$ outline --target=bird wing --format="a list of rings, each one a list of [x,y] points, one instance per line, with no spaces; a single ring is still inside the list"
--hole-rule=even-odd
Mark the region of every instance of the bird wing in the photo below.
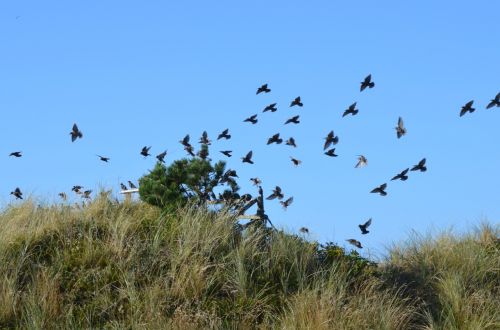
[[[398,127],[401,129],[405,128],[404,127],[404,123],[402,117],[399,117],[398,122]]]
[[[365,229],[370,226],[372,222],[372,218],[371,218],[366,222],[365,223],[363,226]]]

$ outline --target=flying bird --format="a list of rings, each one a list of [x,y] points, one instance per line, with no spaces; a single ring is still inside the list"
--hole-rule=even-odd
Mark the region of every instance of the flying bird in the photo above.
[[[120,186],[122,190],[128,190],[127,186],[125,184],[121,183],[120,182]]]
[[[495,97],[495,98],[490,101],[486,107],[486,109],[488,109],[492,108],[496,106],[496,107],[500,107],[500,91]]]
[[[183,139],[179,141],[183,146],[188,146],[190,145],[189,140],[190,142],[190,136],[188,133]]]
[[[245,119],[243,122],[249,122],[253,124],[256,124],[258,122],[257,118],[257,114],[253,115]]]
[[[76,123],[75,122],[72,128],[72,131],[70,133],[72,141],[73,142],[78,138],[82,138],[83,136],[82,132],[79,129]]]
[[[84,198],[89,199],[91,198],[90,195],[92,192],[92,190],[87,190],[85,191],[84,191],[81,197]]]
[[[476,109],[472,107],[474,101],[472,100],[468,102],[463,106],[462,107],[460,113],[460,117],[461,117],[468,112],[473,113]]]
[[[22,157],[22,152],[20,151],[15,151],[17,152],[13,152],[9,154],[9,156],[13,156],[17,158]]]
[[[339,155],[335,154],[335,148],[334,148],[332,149],[331,149],[324,153],[326,155],[332,157],[336,157]]]
[[[302,162],[301,160],[296,159],[292,157],[290,157],[293,164],[296,166],[300,165]]]
[[[263,92],[266,93],[268,93],[272,90],[268,88],[268,84],[263,84],[262,86],[257,89],[256,95],[257,95]]]
[[[385,183],[376,188],[371,191],[371,193],[378,193],[382,196],[386,196],[387,194],[387,192],[385,190],[387,186],[387,184]]]
[[[344,117],[350,114],[355,115],[359,112],[359,109],[356,109],[357,102],[355,102],[349,106],[348,109],[345,110],[342,116],[343,117]]]
[[[95,155],[100,158],[100,160],[104,162],[108,162],[110,159],[109,157],[99,156],[101,155]]]
[[[60,192],[58,195],[62,200],[66,201],[67,197],[66,193],[65,192]]]
[[[346,241],[358,248],[361,249],[363,248],[361,244],[362,243],[354,239],[347,239]]]
[[[334,135],[334,130],[330,131],[325,139],[324,150],[325,150],[329,148],[331,144],[335,145],[338,143],[339,139],[339,137]]]
[[[129,180],[128,182],[130,189],[137,189],[137,187]]]
[[[285,143],[286,145],[294,147],[298,147],[297,146],[295,142],[295,139],[292,137],[290,137]]]
[[[372,221],[372,218],[371,218],[363,224],[358,225],[363,235],[366,234],[367,234],[370,232],[366,229],[371,225]]]
[[[258,186],[263,182],[257,177],[254,178],[250,178],[250,179],[253,183],[253,185]]]
[[[284,141],[280,138],[280,133],[276,133],[278,134],[274,134],[271,138],[268,139],[267,144],[268,145],[273,143],[280,144]]]
[[[199,143],[202,144],[210,145],[211,143],[211,142],[208,137],[208,135],[206,131],[205,130],[202,134],[202,136],[200,138]]]
[[[23,196],[23,194],[20,189],[20,188],[17,187],[14,191],[10,192],[10,194],[15,196],[17,200],[18,199],[23,199],[22,194]]]
[[[220,151],[222,154],[228,157],[231,157],[232,155],[231,153],[233,152],[230,150],[226,150],[224,151]]]
[[[396,180],[406,181],[408,179],[408,175],[407,174],[409,170],[409,168],[407,168],[392,178],[391,181]]]
[[[407,132],[406,128],[404,127],[404,123],[402,118],[400,116],[398,119],[398,123],[395,129],[397,133],[397,137],[398,139],[405,135]]]
[[[303,107],[303,103],[301,101],[301,97],[299,96],[297,97],[291,102],[290,107],[296,106]]]
[[[79,190],[83,189],[83,186],[78,185],[74,185],[76,186],[73,186],[71,190],[75,192],[77,194],[81,194],[81,191]]]
[[[300,123],[299,118],[300,117],[298,114],[297,116],[293,116],[293,117],[288,119],[285,123],[285,125],[291,123],[298,124]]]
[[[162,163],[166,163],[164,162],[164,158],[165,158],[167,154],[167,150],[165,150],[165,151],[157,155],[156,157],[158,161],[158,162]]]
[[[301,233],[305,234],[309,234],[309,229],[305,227],[301,227],[299,230]]]
[[[229,133],[229,129],[225,129],[222,133],[219,134],[217,140],[219,140],[223,138],[226,139],[226,140],[231,138],[231,135]]]
[[[276,104],[277,106],[277,103],[273,103],[269,105],[264,108],[263,112],[265,112],[269,111],[273,112],[277,111]]]
[[[247,163],[254,164],[254,163],[251,158],[252,158],[253,152],[254,151],[249,151],[246,155],[246,156],[241,158],[242,160],[242,162]]]
[[[149,155],[149,151],[151,147],[150,145],[150,147],[144,146],[141,151],[140,154],[144,156],[145,158],[151,155],[150,153]]]
[[[280,201],[280,203],[285,211],[286,209],[287,211],[287,207],[291,204],[292,204],[293,200],[293,197],[292,197],[288,198],[288,199],[284,201]]]
[[[411,170],[411,171],[415,171],[420,170],[421,172],[425,172],[427,169],[426,165],[425,167],[426,159],[427,158],[423,158],[416,166],[415,164]]]
[[[367,165],[368,162],[366,157],[362,155],[359,155],[358,158],[358,162],[355,166],[355,168],[361,168]]]
[[[371,81],[371,74],[369,74],[364,80],[361,84],[360,90],[361,92],[367,88],[367,87],[371,89],[372,88],[375,86],[375,83]]]
[[[280,200],[284,198],[284,194],[282,192],[281,188],[278,186],[276,186],[274,190],[273,188],[273,193],[266,198],[268,200],[274,200],[272,199],[278,198]]]

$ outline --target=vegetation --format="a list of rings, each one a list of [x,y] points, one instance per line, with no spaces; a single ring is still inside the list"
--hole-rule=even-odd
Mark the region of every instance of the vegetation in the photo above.
[[[220,198],[233,199],[239,198],[237,192],[239,188],[234,178],[229,171],[225,171],[226,162],[220,161],[212,165],[208,159],[194,157],[193,158],[177,160],[167,167],[159,161],[151,172],[140,179],[140,195],[142,200],[148,203],[170,211],[175,210],[180,207],[186,205],[189,201],[201,203],[216,199],[215,188],[227,186]],[[208,153],[208,147],[203,144],[203,150]]]
[[[297,235],[252,227],[242,230],[233,214],[226,210],[211,212],[188,203],[174,212],[164,212],[158,207],[135,201],[118,202],[103,193],[85,206],[63,204],[41,205],[32,200],[6,207],[0,213],[0,328],[57,329],[61,328],[154,329],[266,328],[279,329],[500,329],[500,323],[500,251],[499,228],[488,224],[463,236],[446,233],[433,237],[411,237],[409,241],[391,248],[386,259],[376,264],[331,243],[322,246]]]

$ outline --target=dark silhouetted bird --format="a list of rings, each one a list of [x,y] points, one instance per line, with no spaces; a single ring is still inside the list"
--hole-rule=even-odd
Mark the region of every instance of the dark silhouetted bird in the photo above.
[[[276,198],[278,198],[280,200],[284,198],[284,194],[282,192],[281,188],[278,186],[277,185],[273,191],[274,192],[265,199],[270,200],[272,200]]]
[[[130,189],[137,189],[137,187],[129,180],[128,182]]]
[[[268,93],[272,90],[268,88],[268,84],[263,84],[262,86],[257,89],[256,95],[257,95],[263,92],[266,93]]]
[[[398,123],[395,129],[397,133],[397,137],[398,139],[406,134],[407,132],[406,128],[404,127],[404,123],[402,118],[400,116],[398,119]]]
[[[460,113],[460,117],[464,115],[465,113],[469,112],[471,113],[475,111],[476,109],[472,107],[474,101],[472,100],[468,102],[463,106],[462,107]]]
[[[228,177],[238,177],[236,170],[228,169],[225,173],[224,175]]]
[[[273,103],[269,105],[264,108],[263,112],[265,112],[269,111],[273,112],[277,111],[276,104],[277,106],[277,103]]]
[[[208,134],[205,130],[202,134],[202,136],[200,138],[199,143],[202,144],[210,145],[211,143],[211,142],[208,137]]]
[[[184,145],[184,150],[190,155],[193,157],[195,157],[194,150],[192,146],[190,145],[186,145],[185,147]]]
[[[371,191],[371,193],[378,193],[382,196],[386,196],[387,194],[387,192],[385,190],[387,186],[387,184],[385,183],[376,188]]]
[[[87,190],[85,191],[84,191],[81,197],[84,198],[89,199],[91,198],[90,195],[92,192],[92,190]]]
[[[357,102],[355,102],[349,106],[348,109],[345,110],[342,116],[343,117],[344,117],[350,114],[355,115],[359,112],[359,109],[356,109]]]
[[[284,210],[286,210],[288,206],[292,204],[293,200],[293,197],[292,197],[288,198],[288,199],[284,201],[280,201],[280,203],[282,206]]]
[[[295,139],[292,137],[290,137],[285,143],[286,145],[294,147],[298,147],[297,146],[295,142]]]
[[[354,239],[347,239],[346,241],[358,248],[361,249],[363,248],[361,244],[362,243]]]
[[[253,183],[253,185],[258,186],[263,182],[257,177],[254,178],[250,178],[250,179]]]
[[[254,152],[250,151],[246,154],[246,156],[241,158],[242,160],[242,162],[247,163],[254,164],[254,163],[251,158],[252,158],[253,153]]]
[[[297,97],[291,102],[290,107],[296,106],[303,107],[303,103],[301,101],[301,97],[299,96]]]
[[[337,144],[339,140],[338,136],[335,136],[333,131],[334,130],[330,131],[325,139],[324,150],[328,149],[331,144],[335,145]]]
[[[121,183],[120,182],[120,186],[122,190],[128,190],[127,186],[125,184]]]
[[[72,141],[73,142],[78,138],[82,138],[83,136],[82,132],[79,129],[76,123],[75,123],[72,128],[72,131],[70,133]]]
[[[224,151],[220,151],[221,153],[228,157],[231,157],[232,155],[231,153],[233,152],[230,150],[226,150]]]
[[[229,129],[225,129],[222,133],[219,134],[217,140],[219,140],[223,138],[226,139],[226,140],[231,138],[231,135],[229,133]]]
[[[249,122],[253,124],[256,124],[258,122],[257,118],[257,114],[253,115],[244,120],[244,122]]]
[[[421,172],[425,172],[427,169],[426,165],[425,167],[426,160],[424,157],[416,166],[415,164],[411,170],[411,171],[415,171],[420,170]]]
[[[305,227],[301,227],[299,230],[301,233],[305,234],[309,234],[309,229]]]
[[[296,159],[292,157],[290,157],[293,164],[296,166],[300,165],[302,162],[301,160]]]
[[[140,154],[144,156],[145,157],[147,157],[151,155],[150,153],[149,155],[149,151],[151,147],[144,146],[141,151]]]
[[[363,235],[366,234],[367,234],[370,232],[366,229],[371,225],[372,221],[372,218],[371,218],[363,224],[358,225]]]
[[[500,107],[500,91],[495,97],[495,98],[490,101],[486,107],[486,109],[488,109],[492,108],[496,106],[496,107]]]
[[[336,157],[339,155],[335,154],[335,148],[334,148],[332,149],[331,149],[324,153],[326,155],[332,157]]]
[[[231,182],[235,183],[236,182],[232,179],[235,177],[239,177],[238,176],[235,170],[228,169],[222,176],[220,183]]]
[[[18,151],[14,152],[10,153],[9,157],[10,156],[13,156],[17,158],[22,157],[22,153],[21,151]]]
[[[101,155],[95,155],[100,158],[100,160],[104,162],[108,162],[110,159],[109,157],[99,156]]]
[[[407,168],[392,178],[391,181],[396,180],[406,181],[408,179],[408,175],[407,174],[409,170],[409,168]]]
[[[273,143],[280,144],[284,141],[280,138],[280,133],[276,133],[278,134],[274,134],[271,138],[268,139],[267,144],[268,145]]]
[[[66,201],[67,197],[66,193],[64,192],[62,192],[58,194],[59,197],[65,201]]]
[[[291,123],[298,124],[300,123],[299,118],[300,117],[298,114],[297,116],[293,116],[293,117],[288,119],[285,123],[285,125]]]
[[[162,163],[166,163],[164,162],[164,158],[165,158],[167,154],[167,150],[165,150],[165,151],[157,155],[156,157],[158,161],[158,162]]]
[[[183,139],[179,141],[183,146],[188,146],[190,145],[189,140],[190,142],[190,136],[188,133]]]
[[[372,88],[375,86],[375,83],[371,81],[371,74],[370,74],[366,77],[365,78],[363,82],[361,82],[360,92],[361,90],[361,92],[367,87],[371,89]]]
[[[15,196],[17,200],[18,199],[23,199],[22,195],[23,195],[20,189],[20,188],[17,187],[14,191],[10,192],[10,194]]]
[[[355,168],[361,168],[367,165],[368,162],[366,157],[362,155],[359,155],[358,158],[358,162],[355,166]]]
[[[74,185],[76,186],[73,186],[71,190],[75,192],[76,194],[80,194],[82,192],[79,190],[83,189],[83,186],[78,185]]]

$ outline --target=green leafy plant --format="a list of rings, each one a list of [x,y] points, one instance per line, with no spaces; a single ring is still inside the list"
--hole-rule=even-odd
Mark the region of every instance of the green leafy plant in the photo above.
[[[201,205],[211,200],[223,199],[227,200],[240,198],[237,192],[240,189],[235,180],[236,173],[230,170],[226,171],[226,163],[222,160],[212,165],[211,161],[208,157],[208,146],[203,144],[198,157],[194,157],[190,159],[183,159],[177,160],[167,167],[163,163],[158,162],[150,173],[142,177],[139,181],[139,193],[142,200],[150,204],[161,208],[174,210],[190,202]],[[215,191],[219,186],[223,191],[217,196]]]

